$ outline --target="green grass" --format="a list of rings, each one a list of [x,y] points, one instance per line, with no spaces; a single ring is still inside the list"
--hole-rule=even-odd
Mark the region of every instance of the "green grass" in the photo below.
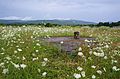
[[[85,77],[81,77],[81,79],[92,79],[92,75],[96,75],[96,79],[120,79],[120,51],[120,29],[114,28],[98,27],[100,28],[80,27],[70,27],[66,26],[62,27],[49,27],[51,28],[43,27],[30,26],[26,27],[2,27],[1,25],[0,30],[0,79],[75,79],[74,74],[75,73],[82,75],[81,74],[82,71],[85,71]],[[82,38],[83,37],[95,37],[97,42],[99,43],[96,47],[92,47],[92,48],[85,45],[83,46],[79,46],[83,49],[81,51],[84,55],[84,57],[79,56],[77,51],[74,53],[69,54],[64,52],[61,52],[59,48],[58,47],[53,45],[37,39],[41,37],[58,36],[73,36],[73,31],[79,31]],[[17,65],[25,64],[27,66],[23,69],[22,67],[15,68],[15,66],[10,62],[12,62]],[[105,52],[103,57],[95,56],[93,52],[99,53]],[[8,69],[8,73],[7,71],[6,74],[2,73],[4,69]],[[80,71],[76,68],[80,66],[84,70]],[[96,72],[98,70],[102,71],[101,75]],[[114,70],[113,67],[116,66],[118,70]],[[44,76],[42,75],[44,72],[48,73]],[[45,61],[44,58],[48,58],[48,61]],[[92,68],[93,64],[97,68]],[[46,65],[42,67],[43,63],[47,64]],[[90,56],[89,52],[92,51],[91,55]],[[23,49],[20,52],[19,49]],[[5,63],[2,66],[1,63]],[[108,47],[104,46],[108,45]],[[107,58],[104,57],[107,56]]]

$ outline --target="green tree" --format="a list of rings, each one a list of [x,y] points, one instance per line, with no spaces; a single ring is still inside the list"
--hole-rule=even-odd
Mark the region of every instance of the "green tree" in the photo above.
[[[51,27],[54,26],[50,23],[46,23],[45,27]]]

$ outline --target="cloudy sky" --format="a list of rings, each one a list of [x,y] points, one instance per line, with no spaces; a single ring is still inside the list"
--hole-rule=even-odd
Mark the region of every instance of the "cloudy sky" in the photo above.
[[[89,21],[93,22],[106,21],[116,21],[120,20],[120,0],[0,0],[0,19],[20,19],[24,20],[39,19],[73,19]]]

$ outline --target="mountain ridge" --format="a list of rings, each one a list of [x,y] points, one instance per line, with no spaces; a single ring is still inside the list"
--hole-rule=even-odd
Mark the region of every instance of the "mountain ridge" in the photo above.
[[[34,24],[47,23],[57,24],[64,25],[72,25],[85,24],[95,24],[97,23],[85,21],[79,20],[57,20],[59,19],[51,20],[8,20],[0,19],[0,23],[5,24]]]

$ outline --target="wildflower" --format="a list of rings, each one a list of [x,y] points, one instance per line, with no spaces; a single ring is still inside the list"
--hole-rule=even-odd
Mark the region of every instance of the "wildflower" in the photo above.
[[[115,71],[119,71],[120,69],[115,66],[114,66],[111,68]]]
[[[40,46],[40,44],[38,43],[35,45]]]
[[[11,64],[13,64],[15,68],[19,68],[20,67],[19,64],[16,64],[11,61],[10,60]]]
[[[45,37],[50,38],[50,36],[48,35]]]
[[[93,52],[94,55],[100,57],[104,57],[104,52],[100,53]]]
[[[5,58],[8,60],[12,60],[11,59],[9,56]]]
[[[46,62],[42,62],[42,66],[45,66],[46,64]]]
[[[117,60],[111,60],[113,61],[110,63],[114,64],[112,63],[117,63]]]
[[[61,41],[60,44],[63,44],[65,42]]]
[[[22,44],[24,44],[24,42],[19,42]]]
[[[20,67],[24,69],[26,66],[25,64],[21,64]]]
[[[34,58],[32,59],[33,61],[38,60],[38,56],[37,58]]]
[[[35,52],[39,52],[39,50],[35,50]]]
[[[96,72],[101,75],[102,73],[102,71],[101,70],[97,70]]]
[[[103,69],[106,73],[106,69],[104,68]]]
[[[87,39],[83,40],[86,42],[91,42]]]
[[[95,69],[97,67],[93,65],[91,67]]]
[[[106,45],[105,48],[109,48],[109,45]]]
[[[92,60],[92,58],[90,57],[87,58],[90,60]]]
[[[20,57],[15,57],[18,59],[20,59]]]
[[[90,51],[89,53],[91,56],[92,52],[92,51]]]
[[[81,78],[81,75],[76,73],[75,72],[73,76],[77,79]]]
[[[104,56],[104,59],[107,59],[107,56]]]
[[[2,71],[3,74],[7,74],[9,70],[7,69],[3,69],[3,73]]]
[[[117,60],[114,60],[114,63],[117,63]]]
[[[23,56],[22,59],[23,60],[27,59]]]
[[[69,77],[68,73],[67,76],[68,77]]]
[[[9,63],[9,61],[6,61],[6,63]]]
[[[0,63],[0,67],[4,67],[4,63]]]
[[[16,54],[17,52],[15,49],[14,53]]]
[[[14,64],[15,69],[16,68],[19,68],[20,67],[19,64]]]
[[[46,58],[42,59],[47,62],[49,60]]]
[[[83,48],[79,47],[78,51],[82,51],[82,49]]]
[[[38,70],[39,74],[41,71],[39,68]]]
[[[4,47],[3,49],[2,47],[1,50],[5,51]]]
[[[20,52],[23,50],[19,48],[17,50]]]
[[[36,56],[35,53],[32,53],[32,56]]]
[[[32,39],[33,37],[34,36],[29,37]]]
[[[79,66],[79,67],[76,68],[80,71],[84,70],[83,69],[83,68]]]
[[[78,52],[79,57],[80,56],[84,56],[82,52]]]
[[[43,72],[42,75],[43,76],[45,77],[47,74],[47,72]]]
[[[89,47],[90,47],[90,45],[86,46]]]
[[[92,75],[92,79],[95,79],[97,77],[94,75]]]
[[[1,53],[2,56],[4,53]]]
[[[87,76],[85,75],[85,71],[82,71],[81,73],[82,77],[83,77]]]
[[[5,63],[0,63],[0,66],[3,66],[4,64]]]

